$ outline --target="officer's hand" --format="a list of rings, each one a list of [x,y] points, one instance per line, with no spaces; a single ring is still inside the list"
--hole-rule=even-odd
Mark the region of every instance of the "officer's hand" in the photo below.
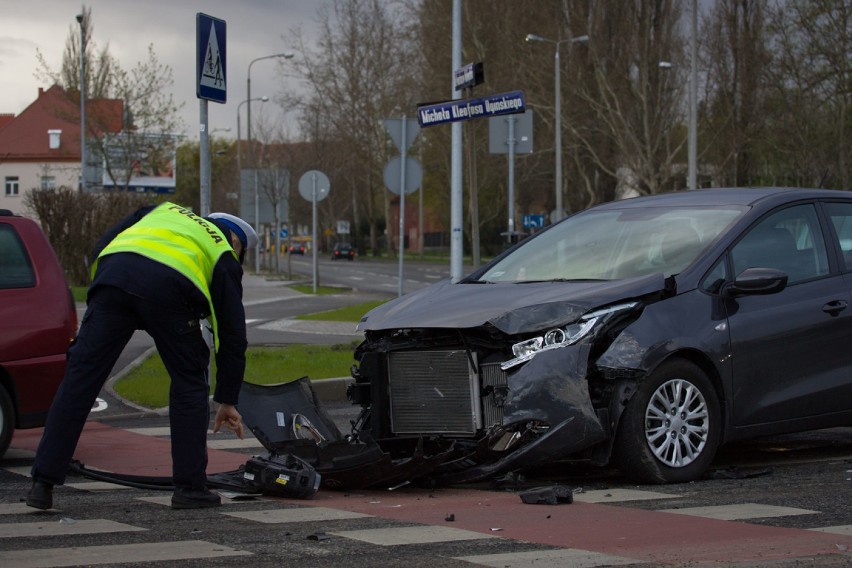
[[[214,421],[214,433],[218,432],[221,426],[225,426],[235,432],[241,440],[244,436],[243,426],[241,416],[234,405],[226,404],[221,404],[218,409]]]

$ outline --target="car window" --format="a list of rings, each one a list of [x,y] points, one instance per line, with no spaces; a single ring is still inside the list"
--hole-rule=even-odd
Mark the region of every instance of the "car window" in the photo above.
[[[719,292],[726,280],[726,274],[724,257],[719,260],[703,279],[701,283],[701,289],[714,294]]]
[[[662,272],[666,277],[679,273],[696,259],[700,252],[743,212],[742,208],[732,207],[719,208],[657,207],[653,208],[595,211],[579,213],[522,245],[493,266],[481,276],[481,280],[493,282],[516,282],[565,279],[572,280],[609,280],[624,279]]]
[[[828,266],[826,249],[814,206],[809,204],[787,208],[767,217],[750,230],[741,241],[734,246],[731,255],[735,276],[747,268],[758,267],[779,269],[788,274],[788,283],[794,283],[827,274]]]
[[[826,207],[835,230],[843,256],[846,270],[852,270],[852,204],[842,203],[827,203]]]
[[[10,225],[0,224],[0,289],[20,288],[31,287],[35,285],[35,275],[28,254],[16,232]]]

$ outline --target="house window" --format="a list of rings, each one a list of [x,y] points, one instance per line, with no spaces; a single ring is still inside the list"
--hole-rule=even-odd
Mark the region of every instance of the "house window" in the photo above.
[[[5,179],[5,196],[19,196],[19,178],[16,176],[7,176]]]
[[[56,190],[56,181],[55,176],[42,176],[40,185],[41,189],[46,190]]]
[[[62,130],[56,130],[50,129],[52,130],[48,130],[49,140],[49,149],[56,149],[60,148],[61,142],[61,138]]]

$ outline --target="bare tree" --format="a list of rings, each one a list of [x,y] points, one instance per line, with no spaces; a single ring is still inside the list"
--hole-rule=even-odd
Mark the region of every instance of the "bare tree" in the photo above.
[[[577,94],[587,117],[575,116],[570,125],[577,144],[573,153],[576,169],[584,178],[587,191],[586,206],[631,192],[651,194],[675,187],[674,178],[683,168],[676,165],[686,141],[686,132],[681,128],[683,115],[681,103],[686,70],[683,64],[683,40],[678,34],[681,0],[661,0],[653,3],[639,0],[632,2],[600,3],[590,12],[588,54],[584,69],[593,76],[591,81],[576,81],[584,88]],[[610,179],[616,193],[600,193],[600,175]],[[595,168],[583,165],[589,160]]]
[[[118,64],[110,53],[108,44],[99,50],[94,38],[94,30],[91,9],[84,6],[81,13],[82,19],[78,26],[70,25],[60,68],[58,72],[51,69],[43,53],[37,48],[36,52],[38,64],[35,77],[50,83],[61,85],[69,95],[79,100],[80,88],[80,55],[82,43],[86,90],[87,97],[95,98],[106,98],[110,95],[114,80],[114,70]]]
[[[91,259],[89,255],[99,237],[110,227],[137,208],[151,203],[151,196],[138,195],[129,193],[118,195],[83,193],[64,187],[54,189],[36,189],[26,194],[24,199],[27,207],[36,214],[64,269],[70,283],[78,286],[87,285],[90,280]]]
[[[173,82],[172,69],[167,65],[161,64],[152,45],[148,49],[148,59],[127,70],[110,54],[108,45],[99,51],[93,37],[94,30],[91,9],[84,6],[81,15],[82,39],[79,28],[70,26],[59,72],[51,70],[42,53],[37,53],[39,64],[37,75],[43,79],[60,85],[77,104],[80,98],[80,54],[82,49],[86,100],[92,101],[92,108],[86,117],[87,146],[90,151],[87,162],[104,166],[107,176],[115,187],[126,189],[135,165],[143,161],[149,169],[173,165],[178,133],[184,129],[177,114],[180,108],[170,91]],[[119,99],[123,106],[122,116],[116,116],[99,103],[106,99]]]
[[[793,0],[776,2],[769,12],[767,29],[771,35],[773,62],[767,69],[767,82],[771,104],[764,107],[771,135],[765,137],[764,162],[770,170],[766,173],[777,183],[849,189],[852,182],[852,148],[848,139],[852,83],[852,3],[827,0]]]
[[[294,48],[302,55],[295,64],[296,72],[307,88],[307,93],[284,89],[281,98],[284,104],[301,110],[302,130],[314,140],[325,139],[332,141],[335,148],[345,147],[345,153],[336,157],[335,170],[327,172],[334,187],[339,187],[348,193],[355,228],[363,218],[369,224],[371,248],[377,254],[380,221],[389,217],[390,199],[383,186],[381,172],[390,150],[382,119],[405,112],[411,117],[415,114],[412,93],[415,54],[412,50],[409,31],[411,23],[402,19],[397,2],[385,2],[378,0],[336,0],[330,10],[320,9],[318,20],[320,41],[317,50],[309,48],[298,30]]]
[[[766,74],[769,62],[768,40],[765,28],[766,0],[719,0],[714,6],[704,27],[707,85],[706,115],[704,119],[708,138],[703,145],[708,149],[705,154],[713,165],[716,184],[743,186],[762,182],[756,159],[761,138],[764,134],[766,99]]]

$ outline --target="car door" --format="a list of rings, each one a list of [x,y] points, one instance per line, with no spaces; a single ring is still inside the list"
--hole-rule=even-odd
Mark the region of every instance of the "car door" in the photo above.
[[[734,426],[748,426],[848,410],[852,352],[848,347],[852,341],[852,306],[843,273],[829,268],[829,253],[815,204],[809,203],[785,208],[770,215],[751,228],[731,250],[731,261],[735,275],[750,267],[768,267],[782,270],[790,276],[786,288],[776,294],[740,296],[728,302],[732,358]]]

